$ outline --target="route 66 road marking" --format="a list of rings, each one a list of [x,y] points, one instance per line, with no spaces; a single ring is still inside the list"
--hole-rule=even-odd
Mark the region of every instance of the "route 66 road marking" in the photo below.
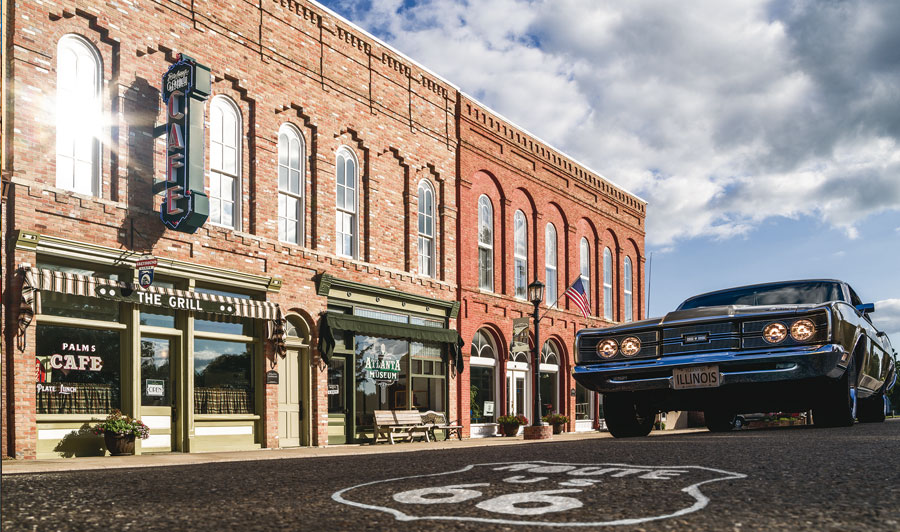
[[[388,513],[401,521],[429,520],[462,521],[516,525],[558,527],[585,527],[630,525],[682,516],[701,510],[709,504],[710,499],[700,491],[700,487],[709,483],[747,478],[744,474],[699,466],[644,466],[624,464],[573,464],[557,462],[527,461],[468,465],[458,470],[369,482],[340,490],[332,495],[333,501],[363,509]]]

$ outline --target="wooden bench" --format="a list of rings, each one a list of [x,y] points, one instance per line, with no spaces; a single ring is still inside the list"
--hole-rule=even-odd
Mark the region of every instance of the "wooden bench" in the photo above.
[[[459,439],[462,440],[462,425],[452,424],[447,422],[444,412],[427,411],[421,414],[423,424],[427,426],[432,439],[436,441],[435,434],[436,430],[445,430],[445,439],[449,439],[451,435],[455,432]]]
[[[395,443],[394,436],[398,434],[407,437],[412,441],[417,434],[423,436],[426,441],[431,441],[430,436],[430,429],[422,421],[422,416],[418,410],[374,410],[374,443],[377,443],[382,437],[388,440],[391,444]]]

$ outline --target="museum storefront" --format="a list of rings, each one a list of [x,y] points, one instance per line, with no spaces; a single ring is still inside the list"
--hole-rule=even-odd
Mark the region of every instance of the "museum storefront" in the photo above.
[[[76,252],[87,246],[53,237],[42,237],[35,267],[24,263],[18,270],[23,282],[23,304],[34,313],[34,346],[21,345],[24,353],[34,352],[37,453],[38,458],[102,454],[102,439],[90,433],[90,426],[116,409],[141,419],[151,428],[151,436],[137,444],[137,452],[199,451],[259,448],[264,439],[266,398],[266,339],[283,333],[280,309],[275,303],[264,301],[273,284],[272,279],[159,258],[160,266],[151,286],[143,288],[133,282],[135,272],[126,261],[106,261],[100,256]],[[69,247],[70,253],[57,253],[62,246]]]
[[[319,352],[328,365],[328,444],[372,441],[375,410],[411,410],[443,412],[455,420],[456,407],[450,383],[462,369],[460,351],[461,343],[457,331],[449,327],[449,319],[454,318],[459,304],[378,288],[325,276],[325,294],[328,298],[328,310],[319,321]]]

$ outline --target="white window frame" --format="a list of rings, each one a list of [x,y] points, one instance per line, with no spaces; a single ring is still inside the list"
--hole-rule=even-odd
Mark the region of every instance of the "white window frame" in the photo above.
[[[435,189],[427,179],[423,179],[417,187],[418,207],[417,225],[418,237],[418,274],[434,278],[436,274],[436,254],[435,207]],[[430,247],[430,254],[427,252]]]
[[[580,273],[579,277],[581,281],[588,299],[589,308],[591,306],[592,302],[590,283],[591,273],[590,265],[591,261],[590,252],[590,244],[585,236],[580,241]]]
[[[556,413],[560,412],[558,401],[560,388],[560,374],[559,370],[560,364],[560,350],[555,341],[548,339],[545,342],[541,352],[539,372],[551,374],[554,376],[553,389],[553,396],[548,398],[541,395],[541,400],[545,405],[550,399],[553,406],[552,413]]]
[[[286,123],[281,125],[278,136],[278,186],[279,190],[278,205],[278,237],[280,241],[295,244],[305,244],[305,142],[298,128],[292,124]],[[297,204],[296,219],[286,216],[288,200],[295,200]],[[295,239],[291,240],[287,236],[288,223],[293,225],[295,230]],[[297,190],[291,190],[291,174],[295,174],[297,178]],[[288,178],[283,182],[282,176],[283,172]],[[282,138],[286,139],[287,145],[282,144]],[[283,154],[282,150],[286,147],[287,153]]]
[[[613,259],[611,250],[605,246],[603,256],[603,291],[604,295],[603,299],[604,311],[604,318],[610,320],[614,320],[614,302],[613,279]]]
[[[514,294],[516,298],[523,300],[527,298],[528,270],[528,256],[527,219],[523,211],[517,210],[514,215]]]
[[[242,148],[243,128],[241,111],[237,104],[228,96],[218,95],[211,100],[209,122],[210,148],[209,161],[210,165],[209,182],[209,195],[210,211],[209,222],[215,225],[236,230],[241,230],[242,211]],[[232,191],[232,219],[230,224],[225,221],[223,205],[228,201],[223,194],[222,185],[223,179],[230,179]],[[227,112],[234,118],[235,125],[233,138],[225,138],[224,121]],[[228,172],[225,168],[225,156],[226,150],[234,150],[234,172]],[[214,165],[217,149],[221,149],[221,159],[218,165]],[[214,131],[217,125],[222,129],[218,132]],[[221,141],[216,140],[216,136],[221,136]],[[234,144],[227,144],[230,139]],[[222,121],[217,124],[221,116]]]
[[[631,257],[626,256],[624,260],[624,297],[625,311],[624,322],[632,322],[634,318],[633,313],[633,271]]]
[[[478,265],[479,289],[493,292],[494,288],[494,274],[493,270],[494,260],[493,240],[494,236],[493,209],[490,197],[483,195],[479,197],[478,206]],[[482,254],[486,257],[487,263],[482,264]],[[489,230],[489,234],[485,235],[485,229]]]
[[[102,93],[102,60],[100,54],[91,42],[77,34],[67,34],[59,40],[57,47],[56,144],[56,187],[82,194],[100,196],[100,175],[102,146],[101,137],[103,124]],[[88,67],[82,63],[87,62],[94,70],[93,75],[86,79],[79,79],[79,69]],[[70,58],[69,53],[73,54],[75,63],[70,70],[64,63]],[[78,178],[77,168],[86,168],[88,176]],[[78,145],[84,142],[91,142],[88,149],[79,150]],[[64,78],[66,72],[72,73],[72,79]],[[79,83],[92,84],[83,87]]]
[[[545,298],[547,306],[556,307],[559,295],[558,286],[558,233],[553,223],[548,223],[545,228]]]
[[[342,146],[335,152],[336,182],[336,191],[335,204],[336,208],[335,231],[336,245],[335,250],[337,255],[357,259],[359,251],[359,202],[360,176],[358,160],[353,150],[346,146]],[[354,187],[347,187],[346,177],[349,164],[352,164]],[[344,248],[345,235],[350,235],[350,251]],[[339,203],[339,192],[343,188],[344,198],[343,204]],[[340,183],[341,168],[343,168],[345,178],[344,185]],[[352,203],[348,204],[347,200],[348,196],[352,199]],[[347,229],[350,233],[340,230]]]

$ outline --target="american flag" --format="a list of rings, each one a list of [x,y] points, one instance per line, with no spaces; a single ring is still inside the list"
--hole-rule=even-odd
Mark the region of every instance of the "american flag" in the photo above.
[[[585,318],[589,317],[590,313],[590,309],[588,299],[583,285],[579,277],[565,292],[565,295],[578,307]]]

